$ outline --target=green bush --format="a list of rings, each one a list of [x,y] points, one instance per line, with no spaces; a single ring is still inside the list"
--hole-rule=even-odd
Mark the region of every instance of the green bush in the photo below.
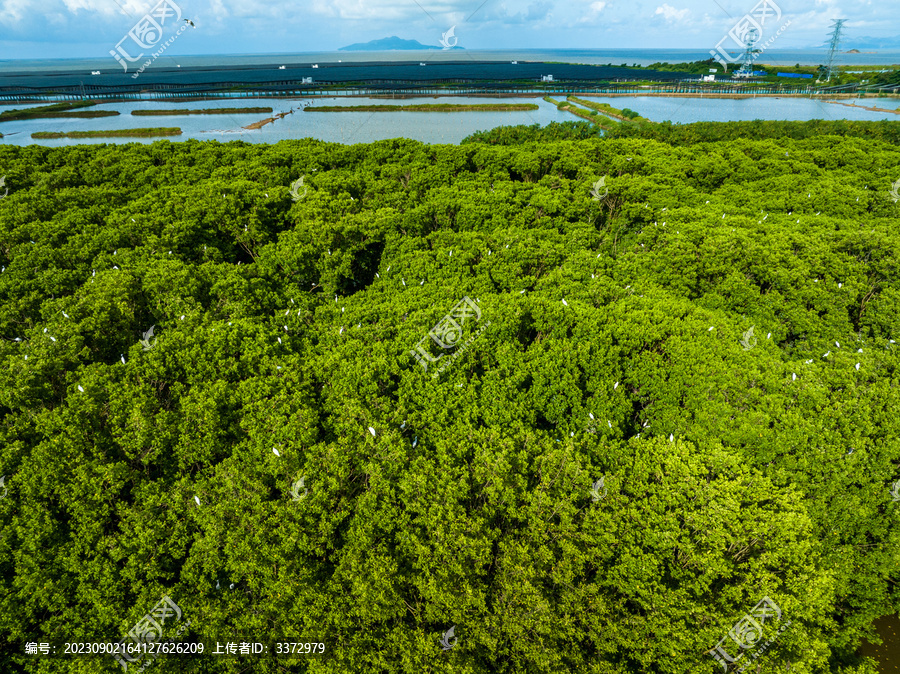
[[[311,672],[644,673],[720,672],[710,652],[741,622],[767,596],[783,614],[763,620],[763,671],[872,673],[854,653],[875,618],[898,610],[900,519],[889,489],[900,477],[900,345],[900,206],[889,195],[900,152],[887,138],[824,135],[789,125],[783,137],[764,137],[774,128],[750,124],[718,141],[718,127],[660,128],[676,140],[597,137],[588,123],[484,131],[463,145],[427,145],[402,138],[352,146],[306,139],[270,145],[197,141],[63,147],[0,145],[7,195],[0,200],[0,584],[0,672],[118,672],[113,658],[39,658],[24,655],[28,641],[120,641],[166,595],[184,612],[161,626],[167,638],[191,620],[183,639],[323,642],[326,657],[294,662],[294,670]],[[153,666],[157,672],[283,672],[292,666],[272,656],[224,657],[164,656]],[[440,638],[453,626],[457,643],[443,651]]]

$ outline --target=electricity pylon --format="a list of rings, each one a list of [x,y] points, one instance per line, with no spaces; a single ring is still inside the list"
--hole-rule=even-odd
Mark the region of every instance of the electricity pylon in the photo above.
[[[756,28],[752,28],[748,32],[745,38],[745,50],[743,58],[743,62],[740,68],[733,76],[742,76],[749,77],[753,71],[753,63],[754,59],[755,45],[759,38],[759,33]]]
[[[841,35],[841,29],[845,20],[841,19],[842,20],[833,20],[833,26],[826,65],[824,66],[825,80],[826,82],[830,81],[834,68],[833,64],[835,55],[838,49]]]

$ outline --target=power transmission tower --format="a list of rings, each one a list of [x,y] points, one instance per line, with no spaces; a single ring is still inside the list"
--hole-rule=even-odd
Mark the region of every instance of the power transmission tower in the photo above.
[[[835,55],[838,49],[841,35],[841,29],[845,20],[833,20],[833,26],[826,65],[824,67],[825,80],[826,82],[830,81],[834,68],[833,64]]]
[[[753,64],[755,51],[754,47],[759,38],[759,31],[755,28],[750,29],[745,38],[745,50],[742,64],[739,70],[734,73],[733,77],[751,77],[753,70]]]

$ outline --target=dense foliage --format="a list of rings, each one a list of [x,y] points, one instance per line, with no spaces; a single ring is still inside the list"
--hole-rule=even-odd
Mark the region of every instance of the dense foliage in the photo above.
[[[597,128],[586,122],[565,122],[561,124],[552,123],[542,129],[539,125],[503,126],[473,134],[462,140],[462,144],[476,142],[497,145],[518,145],[524,142],[544,140],[573,140],[604,136],[610,138],[640,138],[656,140],[673,145],[685,145],[708,142],[723,142],[733,139],[778,140],[814,138],[829,135],[884,141],[900,145],[900,122],[887,120],[876,121],[816,120],[804,122],[755,120],[748,122],[701,122],[689,124],[675,124],[669,121],[643,125],[628,124],[612,125],[605,131]],[[583,104],[593,103],[592,107],[604,111],[603,104],[572,97]]]
[[[305,139],[268,145],[190,141],[60,148],[0,146],[0,163],[10,194],[0,202],[0,469],[8,493],[0,501],[0,672],[121,672],[112,658],[68,660],[26,658],[21,644],[40,638],[119,640],[166,594],[182,608],[192,638],[301,636],[327,643],[328,657],[290,664],[290,672],[707,673],[723,671],[708,653],[765,596],[792,622],[759,659],[764,671],[874,673],[854,652],[874,619],[900,608],[900,507],[888,491],[900,477],[900,247],[900,207],[888,193],[900,165],[900,149],[886,140],[805,133],[801,139],[765,137],[766,125],[750,124],[747,133],[701,144],[679,130],[673,143],[644,138],[549,140],[531,126],[483,133],[460,147],[395,140],[348,146]],[[289,672],[270,658],[167,657],[152,664],[153,672]],[[465,296],[480,308],[462,327],[466,349],[443,351],[426,335]],[[594,134],[589,125],[565,123],[547,129],[549,139]],[[409,354],[420,344],[447,369],[424,368]],[[441,637],[452,625],[458,643],[441,651]],[[701,124],[697,138],[720,133]]]
[[[666,62],[659,62],[648,65],[646,69],[651,70],[685,72],[699,75],[706,74],[712,69],[717,69],[721,70],[721,65],[715,59],[711,58],[703,61],[685,62],[673,64]]]
[[[891,70],[887,70],[877,73],[872,80],[872,84],[887,85],[900,85],[900,69],[895,69]]]
[[[627,137],[653,139],[677,145],[705,142],[724,142],[734,138],[769,139],[776,140],[813,138],[829,135],[882,141],[900,145],[900,122],[887,120],[873,121],[829,120],[812,120],[807,122],[755,120],[750,122],[701,122],[690,124],[674,124],[668,121],[649,125],[620,125],[609,133],[610,137],[623,138]]]
[[[580,140],[601,137],[602,131],[588,122],[567,121],[562,123],[551,122],[545,126],[536,123],[532,125],[501,126],[488,130],[478,131],[463,139],[460,144],[475,143],[483,143],[491,145],[518,145],[523,143],[539,141]],[[551,103],[561,106],[565,106],[565,101],[556,101],[551,99]]]

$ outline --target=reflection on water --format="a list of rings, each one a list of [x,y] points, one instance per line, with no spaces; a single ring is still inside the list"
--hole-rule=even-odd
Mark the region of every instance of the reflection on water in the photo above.
[[[860,649],[862,655],[874,658],[879,661],[879,673],[884,674],[893,674],[900,673],[900,616],[895,615],[884,617],[874,622],[874,626],[883,641],[882,645],[869,644],[864,642]]]

